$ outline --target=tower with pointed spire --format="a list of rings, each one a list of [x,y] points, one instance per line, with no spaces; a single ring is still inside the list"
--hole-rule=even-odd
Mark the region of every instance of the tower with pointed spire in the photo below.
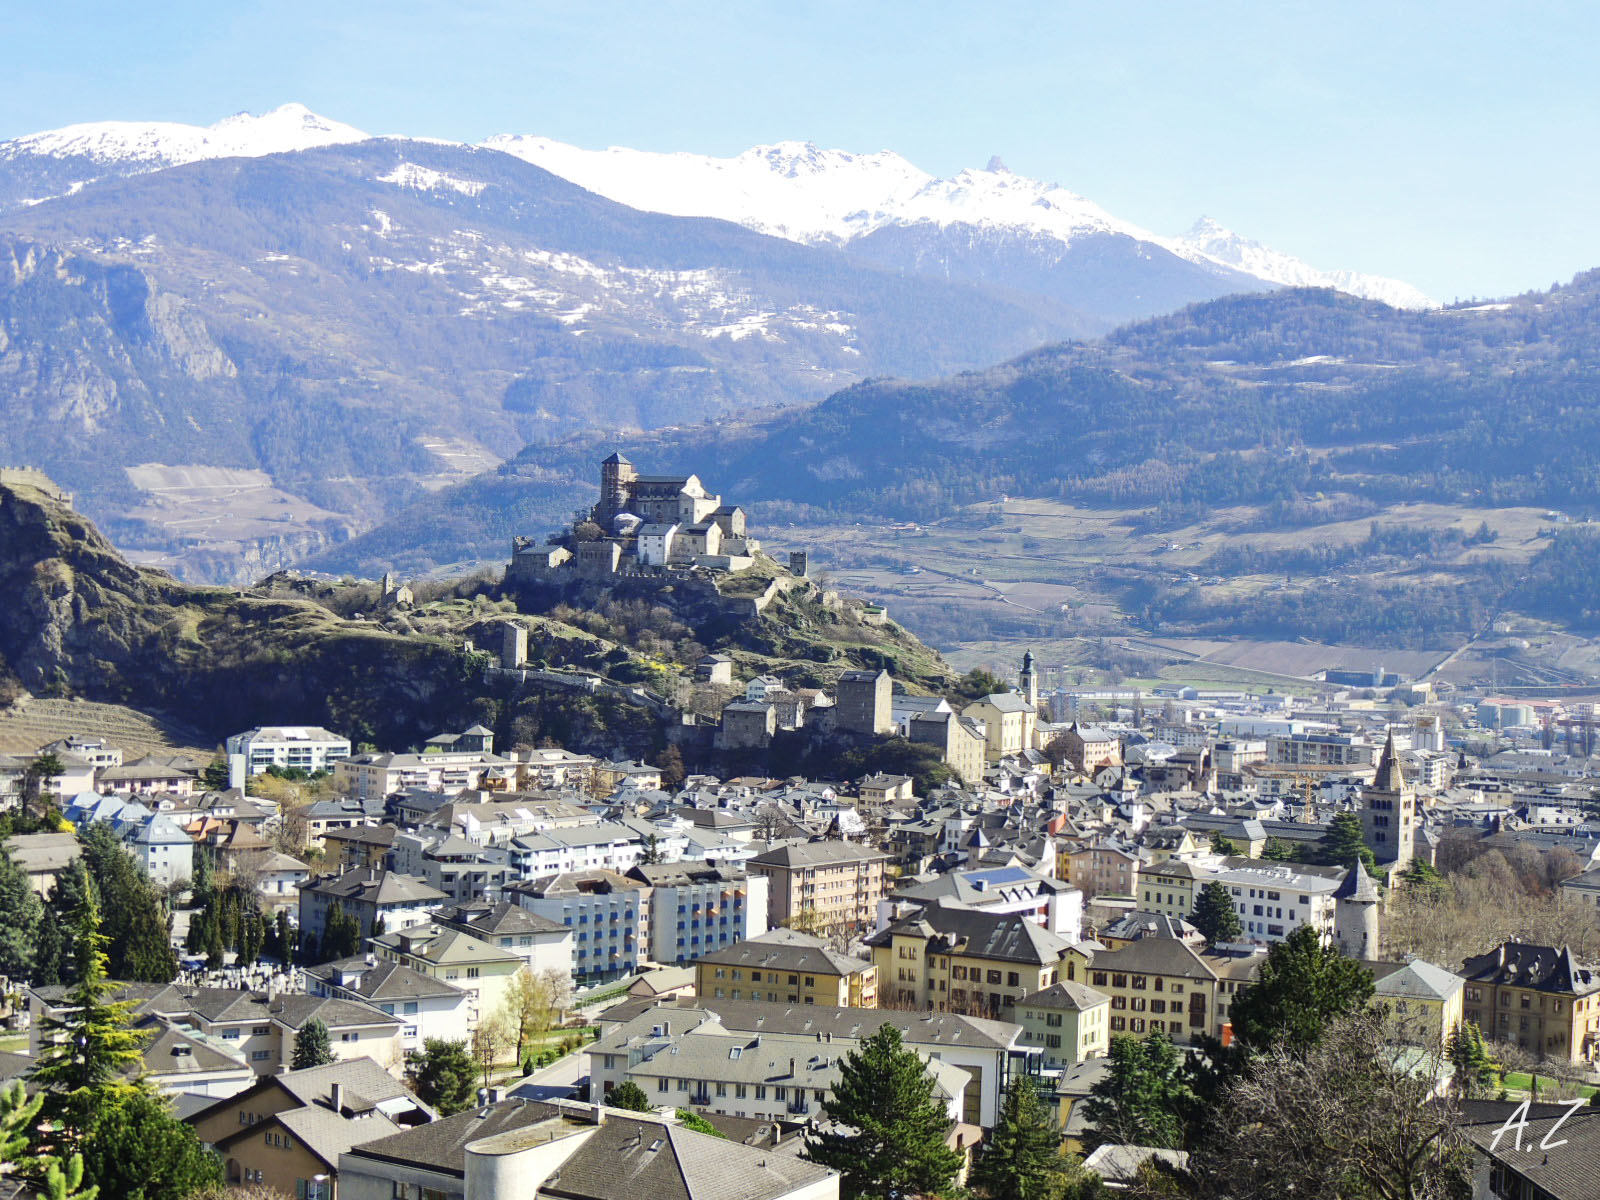
[[[637,472],[632,463],[618,452],[614,452],[601,463],[601,479],[600,500],[595,510],[595,519],[609,532],[612,522],[618,514],[626,510],[628,499],[628,488],[637,478]]]
[[[1034,655],[1030,649],[1023,654],[1021,670],[1019,678],[1020,690],[1028,702],[1037,712],[1038,700],[1038,681]]]
[[[1380,896],[1375,883],[1365,869],[1361,860],[1357,859],[1333,894],[1335,905],[1334,941],[1339,950],[1349,957],[1361,959],[1375,958],[1379,952],[1380,932]]]
[[[1416,799],[1414,787],[1406,780],[1391,730],[1387,737],[1372,785],[1363,790],[1361,817],[1364,840],[1380,865],[1404,870],[1411,864],[1415,851]]]

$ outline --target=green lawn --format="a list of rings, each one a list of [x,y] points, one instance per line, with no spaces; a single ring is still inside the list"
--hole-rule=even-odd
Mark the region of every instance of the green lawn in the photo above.
[[[1527,1094],[1532,1086],[1532,1074],[1523,1072],[1507,1072],[1502,1079],[1508,1092]],[[1541,1094],[1547,1094],[1551,1091],[1556,1081],[1549,1075],[1539,1075]],[[1586,1098],[1593,1096],[1598,1089],[1592,1085],[1580,1084],[1577,1089],[1579,1094]]]

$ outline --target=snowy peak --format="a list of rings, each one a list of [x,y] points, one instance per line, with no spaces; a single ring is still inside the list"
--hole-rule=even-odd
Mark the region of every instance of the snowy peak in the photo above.
[[[241,112],[207,127],[168,122],[102,122],[73,125],[0,143],[0,160],[30,156],[86,159],[98,165],[138,169],[157,169],[213,158],[252,157],[366,140],[367,133],[320,116],[302,105],[290,103],[260,115]]]
[[[616,147],[594,152],[537,136],[499,135],[483,145],[517,156],[583,187],[631,207],[675,215],[715,217],[794,241],[844,243],[896,225],[969,226],[1070,243],[1089,235],[1122,235],[1142,244],[1142,252],[1165,258],[1164,252],[1208,269],[1222,267],[1275,285],[1332,287],[1401,307],[1434,307],[1434,302],[1404,282],[1347,271],[1327,272],[1238,236],[1206,217],[1180,238],[1163,237],[1110,214],[1090,200],[1059,185],[1013,174],[996,154],[983,169],[969,168],[943,180],[930,175],[891,151],[863,154],[822,148],[811,142],[787,141],[752,148],[732,158],[646,152]]]
[[[1319,270],[1301,260],[1236,234],[1208,216],[1203,216],[1185,233],[1173,241],[1175,252],[1195,260],[1204,260],[1245,272],[1263,280],[1288,286],[1329,287],[1360,297],[1377,300],[1401,309],[1422,309],[1438,307],[1437,303],[1411,285],[1398,280],[1346,270],[1329,272]]]

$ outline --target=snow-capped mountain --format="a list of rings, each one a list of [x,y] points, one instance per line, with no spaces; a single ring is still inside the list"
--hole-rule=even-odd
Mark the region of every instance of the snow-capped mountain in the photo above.
[[[646,152],[622,148],[593,151],[534,136],[500,135],[483,144],[510,153],[628,206],[677,215],[717,217],[790,240],[849,243],[883,231],[921,226],[946,232],[963,229],[993,248],[997,232],[1058,243],[1054,254],[1092,237],[1130,238],[1149,260],[1171,254],[1190,263],[1240,274],[1269,285],[1328,286],[1404,308],[1432,307],[1434,302],[1404,282],[1350,271],[1324,272],[1288,255],[1240,238],[1206,219],[1180,238],[1164,237],[1116,217],[1084,197],[1058,185],[1015,175],[995,158],[983,169],[966,169],[947,179],[937,178],[890,151],[859,155],[794,141],[756,147],[732,158]]]
[[[1329,272],[1321,271],[1294,257],[1240,236],[1208,217],[1202,216],[1190,230],[1174,241],[1177,252],[1186,256],[1193,255],[1246,272],[1260,279],[1289,286],[1326,287],[1384,302],[1396,308],[1419,309],[1438,307],[1437,303],[1413,286],[1402,281],[1345,270]]]
[[[206,127],[178,123],[113,121],[77,124],[0,143],[0,210],[28,206],[56,196],[70,194],[97,180],[121,178],[212,159],[261,156],[366,140],[369,135],[350,126],[322,117],[300,104],[289,103],[258,116],[243,111]]]
[[[303,105],[291,102],[258,116],[243,111],[206,127],[178,123],[111,121],[73,125],[0,143],[0,160],[29,154],[62,158],[80,158],[103,164],[138,164],[156,168],[215,158],[252,157],[366,140],[369,135],[350,126],[317,115]]]

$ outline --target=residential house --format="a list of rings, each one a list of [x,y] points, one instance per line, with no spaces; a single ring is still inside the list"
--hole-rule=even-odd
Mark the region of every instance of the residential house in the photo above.
[[[428,1039],[463,1040],[473,1031],[474,995],[457,983],[432,976],[397,961],[368,955],[304,968],[308,991],[313,996],[361,1002],[401,1021],[400,1042],[406,1054],[421,1050]]]
[[[475,1030],[481,1020],[500,1012],[513,978],[526,964],[517,955],[459,930],[431,922],[384,934],[371,940],[372,950],[378,959],[400,963],[427,977],[453,984],[472,996],[467,1009],[468,1028]]]
[[[31,889],[42,898],[47,897],[58,876],[69,868],[81,855],[82,844],[75,834],[69,832],[14,835],[4,841],[5,851],[28,877]]]
[[[1364,962],[1375,980],[1374,1003],[1387,1007],[1391,1036],[1398,1041],[1439,1050],[1445,1049],[1451,1035],[1463,1022],[1465,987],[1463,979],[1451,972],[1419,959],[1404,962]]]
[[[313,877],[300,886],[299,925],[302,936],[321,940],[325,934],[327,917],[336,904],[358,918],[363,937],[370,937],[380,918],[383,932],[393,932],[430,920],[433,912],[449,899],[444,893],[419,879],[394,872],[369,868],[347,869],[338,875]]]
[[[214,1148],[223,1161],[225,1179],[231,1185],[258,1185],[301,1200],[340,1200],[339,1157],[353,1146],[429,1122],[434,1113],[377,1062],[361,1058],[265,1077],[246,1090],[202,1109],[187,1118],[202,1142]]]
[[[1082,892],[1086,903],[1101,896],[1132,897],[1137,895],[1143,862],[1136,848],[1101,841],[1086,845],[1064,847],[1058,854],[1057,875]]]
[[[536,975],[551,971],[566,977],[573,973],[573,929],[507,900],[493,902],[476,901],[440,909],[434,916],[438,924],[464,932],[516,956]]]

